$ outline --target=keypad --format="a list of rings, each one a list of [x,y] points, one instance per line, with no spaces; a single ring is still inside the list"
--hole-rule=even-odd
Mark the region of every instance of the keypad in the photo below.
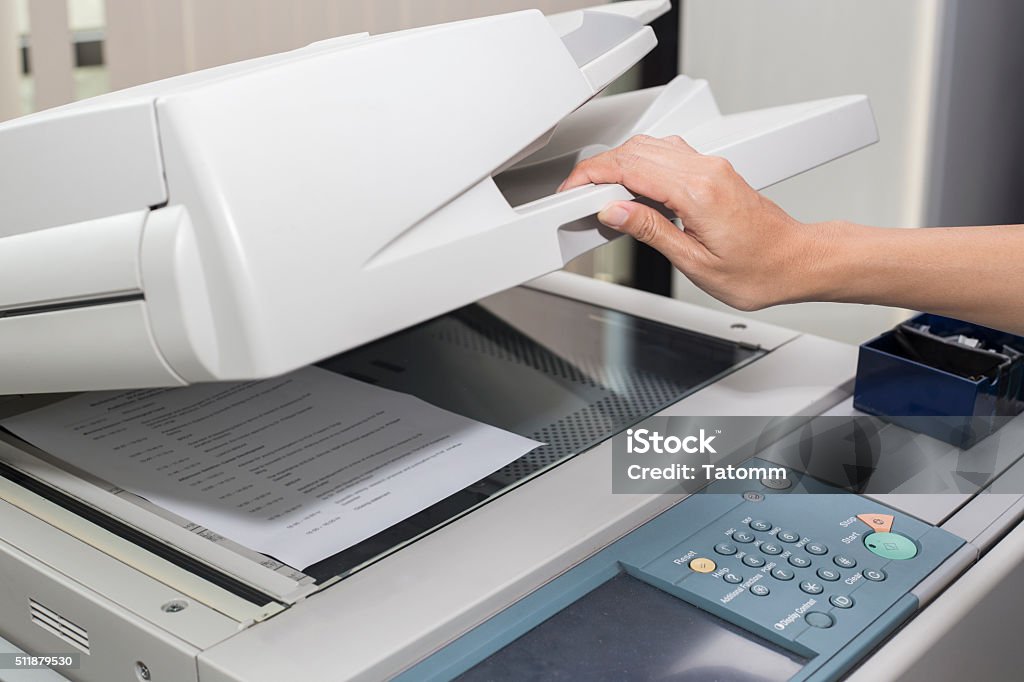
[[[833,562],[840,568],[854,568],[857,564],[856,560],[850,557],[842,555],[838,555],[833,558]]]
[[[791,599],[792,589],[821,599],[818,603],[835,609],[827,613],[819,611],[805,614],[804,621],[814,628],[830,628],[837,624],[837,613],[854,608],[855,602],[851,596],[835,592],[847,587],[844,579],[859,578],[876,583],[885,581],[888,575],[880,568],[858,566],[858,561],[853,554],[832,554],[826,544],[813,540],[805,540],[799,531],[788,528],[778,529],[771,521],[764,519],[747,520],[740,526],[726,529],[724,540],[713,545],[713,552],[720,565],[708,559],[696,559],[689,564],[692,571],[699,573],[713,573],[731,590],[743,585],[751,575],[740,575],[739,568],[753,569],[755,583],[746,587],[746,592],[753,598],[767,597],[777,590],[779,599]],[[709,575],[701,580],[715,579]],[[757,581],[760,576],[769,579]]]
[[[816,542],[809,542],[803,547],[807,552],[813,555],[824,555],[828,553],[828,547],[822,543]]]
[[[820,579],[831,582],[838,581],[842,574],[837,570],[832,568],[822,567],[817,570],[816,574]]]
[[[881,582],[885,580],[887,576],[885,572],[879,569],[867,569],[862,572],[863,577],[874,582]]]
[[[797,555],[791,555],[788,560],[791,565],[798,568],[805,568],[810,566],[812,562],[809,558],[803,556]]]
[[[759,584],[752,585],[749,589],[749,591],[752,595],[760,597],[766,596],[770,594],[770,589],[768,586],[758,583]]]
[[[787,543],[794,543],[799,541],[800,537],[799,533],[796,533],[792,531],[784,530],[780,530],[777,534],[777,538],[781,541]]]
[[[751,543],[755,540],[754,534],[748,531],[742,530],[738,530],[732,534],[732,539],[736,542],[744,544]]]
[[[802,591],[808,594],[814,595],[821,594],[824,589],[821,583],[810,581],[802,581],[799,586]]]

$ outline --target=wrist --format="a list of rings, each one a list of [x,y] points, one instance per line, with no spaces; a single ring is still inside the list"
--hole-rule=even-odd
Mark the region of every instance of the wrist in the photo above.
[[[786,282],[780,303],[793,303],[819,301],[837,301],[843,299],[849,278],[847,272],[850,266],[851,246],[856,246],[856,239],[851,235],[860,226],[844,221],[831,221],[805,224],[795,221],[791,230],[792,242],[787,251],[793,255],[793,260],[784,270],[782,279]]]
[[[869,227],[845,221],[829,221],[808,225],[806,252],[807,256],[805,283],[802,293],[804,301],[878,303],[879,294],[890,286],[893,275],[893,260],[900,261],[897,252],[898,243],[893,243],[893,236],[904,231]]]

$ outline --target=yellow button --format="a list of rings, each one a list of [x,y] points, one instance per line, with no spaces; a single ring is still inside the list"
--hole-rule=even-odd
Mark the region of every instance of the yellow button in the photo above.
[[[717,566],[713,560],[705,558],[694,558],[689,564],[690,569],[696,572],[703,573],[709,573],[715,570]]]

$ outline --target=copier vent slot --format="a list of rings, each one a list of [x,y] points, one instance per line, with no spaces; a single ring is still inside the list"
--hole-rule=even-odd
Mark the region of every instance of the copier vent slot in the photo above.
[[[88,631],[38,602],[30,597],[29,603],[30,615],[32,622],[47,631],[86,654],[90,654],[90,648]]]

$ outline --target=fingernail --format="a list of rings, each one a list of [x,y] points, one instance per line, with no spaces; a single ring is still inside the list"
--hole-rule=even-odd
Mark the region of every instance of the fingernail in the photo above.
[[[565,190],[564,189],[567,181],[563,181],[563,183],[557,188],[556,193],[560,193]]]
[[[627,222],[629,215],[628,211],[619,205],[611,205],[602,210],[597,216],[600,222],[607,226],[614,228],[618,228],[622,226]]]

